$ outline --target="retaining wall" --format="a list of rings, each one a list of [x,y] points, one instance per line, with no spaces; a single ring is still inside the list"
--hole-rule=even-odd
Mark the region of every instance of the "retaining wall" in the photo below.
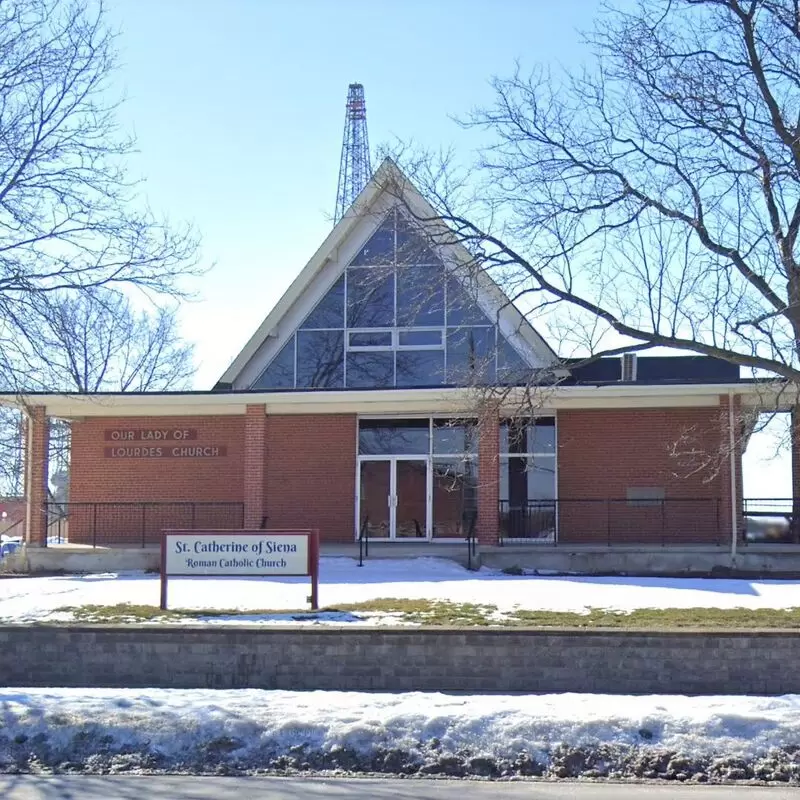
[[[67,626],[1,626],[0,631],[0,673],[5,686],[233,688],[475,692],[588,692],[638,694],[769,694],[800,693],[800,635],[788,632],[719,633],[675,632],[410,629],[290,629],[181,627]]]

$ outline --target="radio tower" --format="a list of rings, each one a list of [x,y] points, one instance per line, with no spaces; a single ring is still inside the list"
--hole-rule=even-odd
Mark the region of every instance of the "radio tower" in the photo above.
[[[366,111],[363,85],[359,83],[351,83],[348,88],[345,122],[334,220],[335,224],[339,222],[371,177],[371,168],[366,117]]]

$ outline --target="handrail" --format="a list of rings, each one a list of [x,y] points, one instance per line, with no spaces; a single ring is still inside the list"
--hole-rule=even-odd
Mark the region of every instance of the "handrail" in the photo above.
[[[368,529],[368,516],[366,516],[360,528],[359,535],[359,561],[358,566],[362,568],[364,557],[368,557],[368,548],[369,540],[366,534]]]
[[[477,512],[473,510],[469,512],[464,512],[463,518],[466,523],[465,527],[466,531],[466,538],[468,549],[467,567],[470,571],[472,568],[473,559],[477,554],[477,539],[475,535],[475,531],[477,519]]]

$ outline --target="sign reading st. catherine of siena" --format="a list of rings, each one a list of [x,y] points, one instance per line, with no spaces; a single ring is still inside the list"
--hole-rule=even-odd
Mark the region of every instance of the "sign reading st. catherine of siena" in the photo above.
[[[309,574],[309,536],[292,533],[235,533],[217,532],[213,533],[182,531],[178,532],[165,532],[166,548],[166,570],[168,575],[199,576],[239,575],[246,576],[300,576]]]
[[[167,578],[176,576],[195,577],[247,576],[273,577],[310,576],[312,585],[309,600],[313,609],[318,608],[319,538],[317,530],[287,531],[250,530],[246,531],[181,531],[163,531],[161,547],[161,609],[167,609]]]

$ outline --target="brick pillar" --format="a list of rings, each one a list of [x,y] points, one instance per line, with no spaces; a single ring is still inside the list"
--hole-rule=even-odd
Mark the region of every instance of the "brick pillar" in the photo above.
[[[721,506],[720,514],[721,544],[730,544],[732,535],[731,457],[730,434],[730,400],[728,395],[720,395],[721,418],[720,423],[720,462],[719,473]],[[740,543],[744,525],[743,511],[742,446],[744,434],[740,398],[733,397],[733,457],[735,473],[736,528],[737,539]]]
[[[265,485],[264,481],[266,436],[266,406],[262,404],[246,405],[244,453],[244,492],[244,527],[250,529],[260,528],[265,513],[264,502]]]
[[[36,547],[43,547],[47,545],[47,495],[49,464],[49,423],[44,406],[37,406],[29,409],[25,425],[26,430],[25,473],[26,520],[25,538],[28,545]]]
[[[478,452],[478,512],[476,533],[479,543],[487,545],[497,545],[499,540],[499,419],[496,411],[483,415],[480,421]]]

